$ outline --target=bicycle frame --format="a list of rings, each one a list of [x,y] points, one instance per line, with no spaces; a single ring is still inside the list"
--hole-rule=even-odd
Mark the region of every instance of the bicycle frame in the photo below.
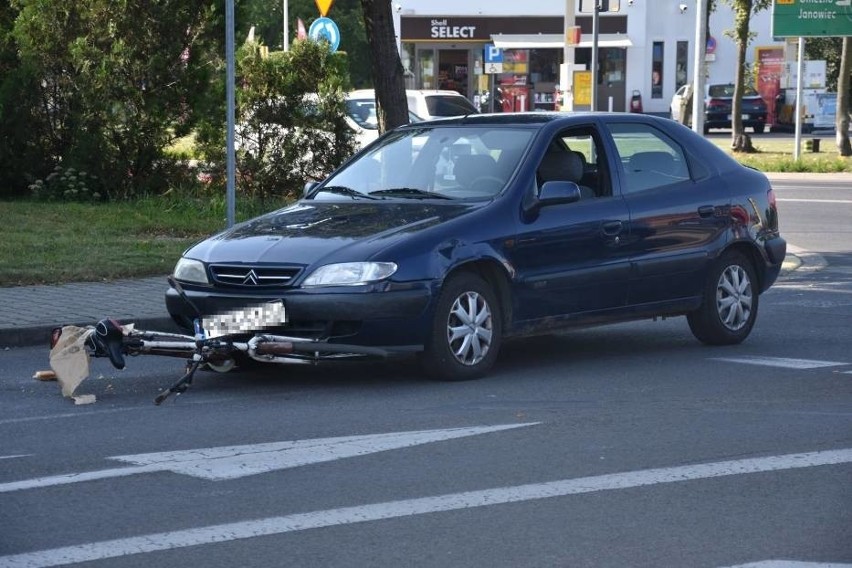
[[[213,370],[224,372],[232,369],[238,359],[248,359],[265,363],[285,363],[297,361],[316,362],[331,359],[375,357],[387,357],[390,353],[384,349],[366,346],[335,343],[319,339],[310,339],[286,336],[245,329],[238,325],[233,331],[221,331],[228,328],[215,320],[211,320],[210,327],[217,328],[215,337],[208,337],[202,325],[201,313],[186,296],[180,284],[170,276],[167,280],[193,307],[199,315],[194,321],[194,335],[167,332],[136,330],[131,326],[123,326],[113,319],[103,319],[96,324],[94,331],[85,342],[89,355],[96,357],[108,357],[116,368],[123,369],[125,364],[124,356],[151,355],[168,356],[188,359],[185,374],[166,391],[157,396],[154,401],[158,406],[172,393],[179,394],[186,391],[199,367],[205,365]],[[283,311],[282,306],[271,303],[269,307],[273,315]],[[55,329],[52,339],[52,347],[58,337]],[[265,310],[255,306],[250,311]]]
[[[123,356],[154,355],[188,359],[185,374],[173,385],[155,398],[155,404],[159,405],[172,393],[179,394],[186,391],[199,367],[205,365],[213,370],[223,372],[230,370],[238,358],[245,358],[264,363],[316,362],[333,359],[375,357],[388,357],[388,352],[379,348],[341,344],[259,332],[206,338],[200,327],[200,322],[196,320],[196,335],[144,330],[126,329],[113,320],[101,320],[96,327],[102,329],[112,328],[122,330],[121,335],[114,334],[110,337],[103,333],[92,341],[87,342],[89,354],[94,357],[109,357],[113,365],[120,369],[124,367]]]

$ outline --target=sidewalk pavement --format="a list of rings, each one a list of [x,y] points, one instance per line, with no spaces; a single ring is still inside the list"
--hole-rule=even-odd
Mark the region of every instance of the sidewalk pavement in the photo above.
[[[166,311],[164,296],[169,286],[165,275],[155,277],[104,282],[73,283],[60,285],[42,285],[0,288],[0,348],[39,345],[49,348],[50,331],[53,327],[65,325],[93,325],[99,320],[109,316],[123,323],[135,323],[137,328],[177,332],[177,328]]]
[[[165,276],[107,282],[79,283],[0,288],[0,348],[40,345],[49,346],[50,331],[53,327],[65,325],[93,325],[100,319],[111,317],[123,323],[135,323],[138,329],[152,329],[164,331],[178,331],[165,309],[164,295],[169,286]],[[803,263],[802,257],[795,254],[795,247],[790,248],[782,271],[796,270]],[[813,182],[814,174],[772,174],[769,178],[781,180],[802,179],[804,175]],[[837,179],[851,179],[852,174],[820,174]]]

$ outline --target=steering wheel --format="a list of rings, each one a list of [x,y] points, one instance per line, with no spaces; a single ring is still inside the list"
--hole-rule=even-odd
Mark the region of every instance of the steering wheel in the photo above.
[[[506,181],[496,176],[488,175],[483,176],[480,176],[473,179],[468,186],[468,189],[474,192],[481,193],[495,193],[502,188]]]

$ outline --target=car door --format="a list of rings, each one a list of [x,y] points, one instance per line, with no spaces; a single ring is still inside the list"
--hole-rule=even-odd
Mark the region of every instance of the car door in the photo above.
[[[530,190],[537,194],[545,181],[572,181],[581,186],[582,197],[579,201],[543,207],[534,214],[520,219],[514,246],[509,249],[509,257],[517,273],[514,313],[517,321],[604,311],[623,307],[627,299],[629,260],[622,246],[629,220],[626,202],[612,191],[611,168],[603,151],[598,126],[590,124],[560,132],[549,144],[547,150],[534,159],[539,161],[535,182]],[[560,168],[559,159],[569,159],[574,167]],[[555,159],[555,167],[546,167],[546,161]],[[567,158],[568,153],[574,154],[573,158]]]
[[[674,302],[699,295],[713,252],[724,245],[730,220],[730,206],[729,191],[696,160],[691,160],[685,148],[667,133],[651,124],[640,122],[619,122],[613,120],[606,123],[618,156],[620,187],[629,210],[629,237],[625,243],[625,251],[630,255],[631,279],[628,303],[635,306]]]

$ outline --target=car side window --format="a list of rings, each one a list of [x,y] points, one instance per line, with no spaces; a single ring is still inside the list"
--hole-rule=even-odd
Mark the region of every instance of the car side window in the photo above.
[[[625,176],[624,177],[623,192],[630,194],[667,186],[686,181],[691,179],[684,151],[681,146],[663,132],[649,125],[636,123],[610,123],[608,126],[619,155]]]
[[[537,182],[539,190],[542,184],[548,181],[572,181],[580,187],[581,199],[592,199],[612,196],[610,178],[599,137],[593,127],[581,127],[562,132],[552,140],[537,170]]]

